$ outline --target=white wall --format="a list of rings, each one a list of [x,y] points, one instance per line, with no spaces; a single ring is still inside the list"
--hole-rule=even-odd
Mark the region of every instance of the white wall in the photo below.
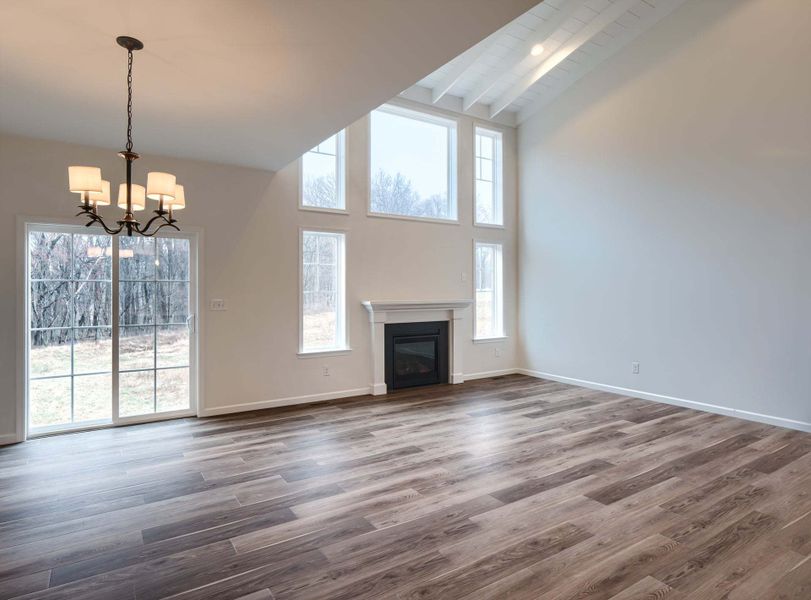
[[[776,422],[804,428],[811,427],[811,68],[811,2],[800,0],[690,0],[519,128],[520,229],[519,233],[521,361],[530,370],[615,386],[733,409],[743,416],[748,412],[790,420]],[[631,361],[641,362],[641,373],[632,376]]]
[[[229,306],[227,312],[202,311],[201,369],[205,409],[244,408],[248,405],[317,394],[365,393],[371,380],[368,316],[360,304],[363,299],[445,299],[472,298],[472,238],[504,243],[506,326],[510,338],[498,343],[474,344],[471,340],[464,349],[464,373],[473,374],[516,367],[516,221],[515,130],[501,127],[505,134],[505,229],[473,228],[472,195],[473,190],[472,151],[474,120],[458,116],[459,161],[459,224],[442,224],[367,217],[368,177],[368,120],[364,118],[347,128],[349,216],[298,210],[298,166],[294,163],[276,173],[172,158],[145,156],[136,162],[136,179],[143,180],[148,170],[169,170],[186,186],[188,208],[180,214],[182,225],[200,227],[204,231],[201,299],[224,298]],[[0,137],[0,272],[0,372],[0,438],[14,432],[16,373],[24,367],[17,363],[17,288],[15,276],[18,243],[14,221],[17,214],[63,219],[75,213],[75,197],[66,191],[66,167],[70,164],[95,164],[115,182],[123,178],[123,164],[112,150],[8,136]],[[298,358],[298,233],[301,226],[329,227],[347,230],[347,299],[351,353],[327,358]],[[330,377],[321,376],[323,365],[330,366]],[[472,341],[472,320],[465,322]]]

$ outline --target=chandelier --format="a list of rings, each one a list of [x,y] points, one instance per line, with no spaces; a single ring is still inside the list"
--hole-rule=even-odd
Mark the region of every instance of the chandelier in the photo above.
[[[110,205],[110,182],[101,178],[101,168],[86,166],[69,166],[68,171],[70,192],[81,194],[80,212],[76,216],[84,215],[88,218],[87,227],[98,223],[108,234],[116,235],[124,231],[130,237],[134,233],[149,237],[154,236],[161,228],[170,227],[179,231],[173,211],[185,208],[184,186],[177,184],[175,175],[163,172],[148,172],[146,187],[132,183],[132,163],[140,156],[133,151],[132,132],[132,76],[133,52],[144,48],[143,42],[128,36],[116,37],[117,43],[128,51],[127,87],[127,138],[126,149],[118,153],[126,161],[126,182],[119,184],[117,206],[125,211],[122,219],[116,221],[116,227],[108,226],[98,212],[98,207]],[[153,216],[143,226],[134,216],[134,212],[146,209],[147,199],[159,202]]]

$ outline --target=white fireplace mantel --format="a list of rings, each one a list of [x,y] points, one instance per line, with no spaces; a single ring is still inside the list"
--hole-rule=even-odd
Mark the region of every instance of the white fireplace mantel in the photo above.
[[[392,323],[439,321],[448,321],[450,346],[449,351],[449,381],[454,384],[462,383],[464,379],[463,372],[463,348],[464,332],[461,322],[473,300],[390,301],[367,300],[362,302],[369,314],[371,330],[371,354],[373,381],[371,385],[371,391],[374,396],[388,393],[385,381],[385,324]]]

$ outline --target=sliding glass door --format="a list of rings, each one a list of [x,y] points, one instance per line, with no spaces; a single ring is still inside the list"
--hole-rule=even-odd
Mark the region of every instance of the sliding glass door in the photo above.
[[[28,225],[27,233],[27,309],[26,396],[29,434],[34,434],[184,415],[194,413],[196,392],[195,279],[196,245],[193,236],[146,238],[113,237],[73,227]]]

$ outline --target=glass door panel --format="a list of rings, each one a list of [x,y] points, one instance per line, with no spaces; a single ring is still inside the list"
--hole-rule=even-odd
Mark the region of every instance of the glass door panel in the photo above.
[[[121,417],[128,417],[187,410],[191,407],[189,383],[190,360],[191,354],[189,322],[190,313],[189,302],[190,244],[187,238],[119,238],[119,332],[119,413]]]
[[[28,363],[28,397],[29,427],[32,431],[62,429],[97,423],[109,423],[112,419],[112,314],[111,243],[110,236],[52,231],[31,231],[28,235],[29,332]]]
[[[155,413],[154,370],[149,370],[121,372],[119,378],[119,417],[129,417]]]

